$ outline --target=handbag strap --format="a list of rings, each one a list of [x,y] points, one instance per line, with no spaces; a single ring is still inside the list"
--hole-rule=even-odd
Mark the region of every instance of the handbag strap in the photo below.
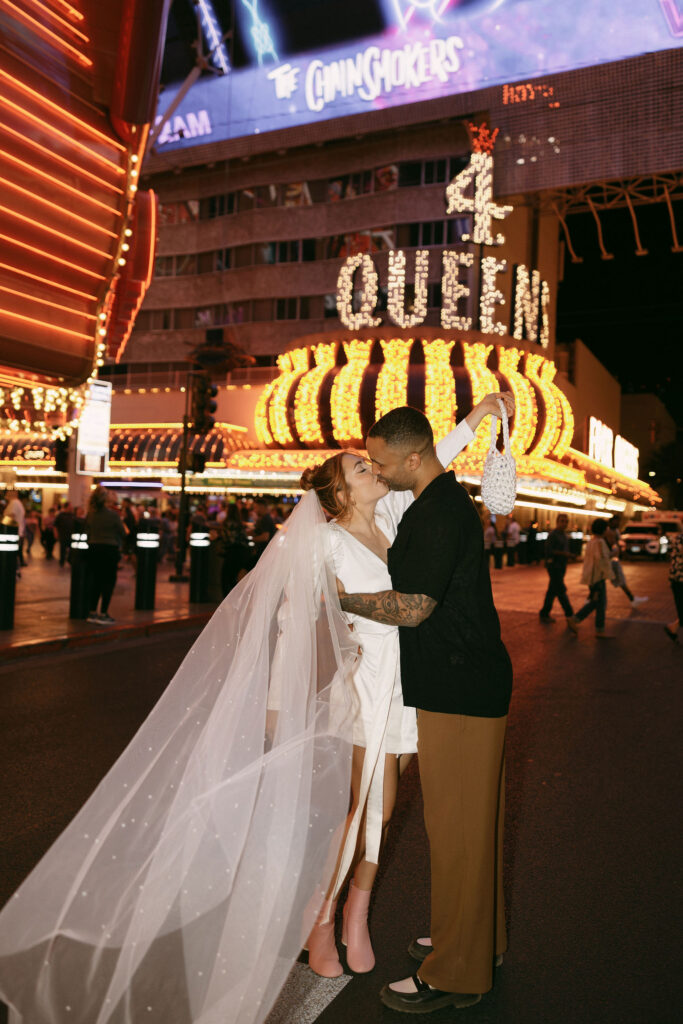
[[[491,440],[490,451],[496,449],[497,427],[497,419],[501,418],[504,442],[504,452],[509,453],[509,435],[508,418],[505,406],[502,400],[498,398],[497,402],[500,409],[500,417],[493,415],[491,417]]]

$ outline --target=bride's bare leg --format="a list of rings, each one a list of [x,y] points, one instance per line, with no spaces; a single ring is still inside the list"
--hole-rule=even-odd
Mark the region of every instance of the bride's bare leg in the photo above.
[[[386,836],[387,829],[394,811],[396,799],[399,775],[399,756],[388,753],[385,757],[383,796],[382,847]],[[353,877],[354,884],[358,889],[371,890],[377,874],[378,865],[366,861],[364,857],[365,845],[365,822],[362,821],[356,853],[356,866]]]

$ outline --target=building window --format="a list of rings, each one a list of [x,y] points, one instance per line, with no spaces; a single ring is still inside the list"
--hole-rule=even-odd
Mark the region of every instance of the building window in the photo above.
[[[296,239],[295,241],[289,241],[279,242],[277,248],[277,262],[299,262],[299,243]]]
[[[397,164],[392,164],[376,169],[374,173],[374,191],[379,192],[393,190],[398,187],[399,177],[399,169]]]
[[[324,313],[324,318],[336,318],[338,314],[337,312],[336,293],[329,293],[324,295],[323,305]]]
[[[422,181],[422,166],[421,162],[408,162],[399,164],[399,187],[413,187],[421,185]]]
[[[317,257],[316,253],[317,249],[316,239],[302,239],[302,260],[305,262],[315,261]]]
[[[166,225],[196,221],[200,215],[200,201],[193,199],[180,201],[159,203],[158,211],[159,213],[159,221],[161,225]]]
[[[428,185],[438,183],[444,183],[447,178],[448,163],[446,159],[440,159],[438,160],[431,160],[425,161],[424,168],[424,184]]]
[[[297,300],[295,296],[290,298],[281,298],[276,300],[276,320],[298,319]]]
[[[197,263],[198,263],[196,254],[176,255],[176,274],[180,275],[197,274]]]
[[[173,256],[157,256],[154,265],[154,275],[158,277],[172,276],[174,272],[173,265]]]

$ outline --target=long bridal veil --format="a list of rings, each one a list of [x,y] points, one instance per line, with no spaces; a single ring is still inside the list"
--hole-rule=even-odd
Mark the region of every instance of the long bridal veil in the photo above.
[[[0,913],[0,995],[10,1007],[10,1024],[250,1024],[264,1020],[300,950],[332,877],[349,802],[351,750],[352,688],[343,684],[352,670],[357,650],[339,609],[334,578],[325,561],[325,520],[314,492],[308,492],[266,550],[257,565],[219,607],[138,733],[71,823]]]

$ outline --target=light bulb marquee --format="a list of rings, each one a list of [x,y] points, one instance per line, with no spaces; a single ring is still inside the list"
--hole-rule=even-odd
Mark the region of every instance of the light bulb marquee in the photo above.
[[[509,333],[515,338],[548,347],[550,291],[547,281],[541,279],[539,272],[520,264],[514,268],[512,308],[508,323],[501,319],[505,302],[498,279],[508,271],[507,261],[483,254],[484,247],[496,247],[505,244],[505,235],[493,229],[493,221],[503,221],[512,211],[513,206],[496,204],[493,199],[493,147],[498,131],[470,124],[473,150],[467,167],[454,177],[446,189],[446,212],[450,215],[468,215],[473,223],[471,231],[460,235],[466,246],[471,243],[479,247],[478,257],[467,248],[444,249],[441,254],[441,326],[446,330],[470,330],[477,326],[482,334],[502,336]],[[341,267],[337,284],[337,309],[340,320],[350,331],[378,327],[382,321],[376,314],[379,292],[379,275],[372,257],[367,253],[349,256]],[[395,326],[414,329],[424,323],[428,314],[427,287],[432,256],[428,249],[416,249],[414,260],[414,297],[411,309],[406,310],[407,254],[401,249],[389,251],[387,278],[387,316]],[[477,318],[462,309],[478,291]],[[461,279],[460,270],[467,272],[467,283]]]
[[[445,335],[426,329],[423,337],[383,337],[353,338],[299,347],[279,357],[280,374],[262,393],[256,411],[256,429],[259,442],[266,448],[323,449],[363,445],[368,428],[379,417],[394,407],[407,404],[424,409],[432,424],[437,439],[441,438],[489,392],[509,388],[515,396],[518,410],[511,424],[511,447],[516,456],[561,458],[567,451],[575,426],[569,402],[554,382],[556,366],[539,353]],[[467,450],[476,461],[482,461],[489,443],[483,432]]]

